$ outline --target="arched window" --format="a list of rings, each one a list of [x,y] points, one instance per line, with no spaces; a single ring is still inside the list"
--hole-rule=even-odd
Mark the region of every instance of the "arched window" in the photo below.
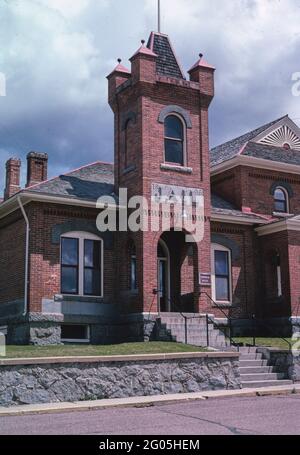
[[[95,235],[84,232],[70,232],[61,237],[61,294],[71,295],[103,297],[103,240]]]
[[[212,271],[212,282],[213,300],[217,302],[228,303],[232,303],[232,278],[231,251],[227,248],[221,245],[213,244],[212,247],[211,263]]]
[[[287,191],[283,188],[281,187],[277,187],[274,193],[274,198],[275,212],[284,213],[288,213],[289,211],[289,204],[288,195]]]
[[[180,117],[174,114],[168,116],[165,120],[164,124],[165,126],[165,162],[179,165],[184,166],[185,162],[185,129],[184,124]]]

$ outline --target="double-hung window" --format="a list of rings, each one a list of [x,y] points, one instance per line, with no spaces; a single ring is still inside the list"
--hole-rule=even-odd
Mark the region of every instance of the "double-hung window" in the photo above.
[[[213,299],[217,302],[228,303],[232,303],[232,281],[231,258],[231,251],[225,247],[216,244],[212,246],[212,269],[213,281],[212,285],[213,289]]]
[[[61,290],[62,294],[71,295],[103,297],[103,244],[101,239],[94,235],[82,232],[72,232],[64,235],[61,239]]]

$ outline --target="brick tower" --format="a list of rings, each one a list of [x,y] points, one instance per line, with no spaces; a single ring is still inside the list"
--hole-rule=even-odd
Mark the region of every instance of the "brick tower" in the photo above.
[[[118,234],[120,258],[118,262],[119,284],[118,290],[120,303],[126,312],[143,314],[163,312],[176,312],[180,310],[202,312],[205,299],[200,296],[200,277],[210,275],[210,177],[208,131],[208,109],[214,95],[214,69],[204,61],[202,55],[189,72],[190,80],[186,80],[168,36],[160,33],[152,32],[146,46],[142,40],[142,45],[131,58],[131,71],[125,68],[120,61],[114,71],[108,76],[109,88],[109,103],[114,113],[115,123],[115,178],[116,192],[121,188],[128,188],[128,197],[139,195],[145,196],[150,203],[154,187],[162,187],[164,191],[202,190],[205,202],[205,220],[203,240],[194,245],[186,244],[183,232],[143,232]],[[136,257],[136,290],[130,283],[133,271],[131,257]],[[157,260],[168,261],[166,266]],[[209,281],[205,290],[210,293]]]

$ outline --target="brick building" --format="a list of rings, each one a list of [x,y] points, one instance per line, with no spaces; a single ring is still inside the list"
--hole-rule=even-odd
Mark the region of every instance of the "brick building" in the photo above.
[[[141,46],[131,59],[131,71],[120,63],[108,77],[109,103],[114,113],[114,164],[97,162],[47,181],[47,154],[31,152],[27,157],[27,184],[23,190],[20,186],[20,160],[12,157],[6,164],[6,185],[0,209],[0,330],[6,330],[9,343],[51,344],[74,341],[98,343],[110,343],[131,340],[155,339],[160,336],[159,324],[173,318],[180,326],[180,313],[195,315],[201,321],[201,315],[210,314],[210,323],[228,325],[228,317],[234,322],[236,333],[245,333],[252,323],[253,314],[267,326],[285,333],[297,330],[300,299],[300,217],[300,129],[286,116],[210,150],[208,138],[208,110],[214,95],[214,69],[201,57],[189,71],[189,81],[185,77],[168,37],[159,33],[151,33],[148,43]],[[122,209],[118,195],[121,188],[127,188],[129,198],[139,195],[151,202],[156,193],[201,195],[204,201],[203,218],[203,234],[200,241],[187,243],[186,232],[177,230],[171,221],[171,230],[100,232],[95,223],[100,212],[107,209],[107,204],[95,204],[100,196],[118,204],[118,215]],[[202,333],[191,338],[190,342],[201,344]],[[174,336],[172,329],[164,335]]]

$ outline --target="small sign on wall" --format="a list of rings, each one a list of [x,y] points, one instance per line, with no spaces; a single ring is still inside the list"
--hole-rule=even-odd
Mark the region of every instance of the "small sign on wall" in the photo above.
[[[200,284],[201,286],[210,287],[211,285],[211,274],[209,273],[201,273],[200,276]]]

